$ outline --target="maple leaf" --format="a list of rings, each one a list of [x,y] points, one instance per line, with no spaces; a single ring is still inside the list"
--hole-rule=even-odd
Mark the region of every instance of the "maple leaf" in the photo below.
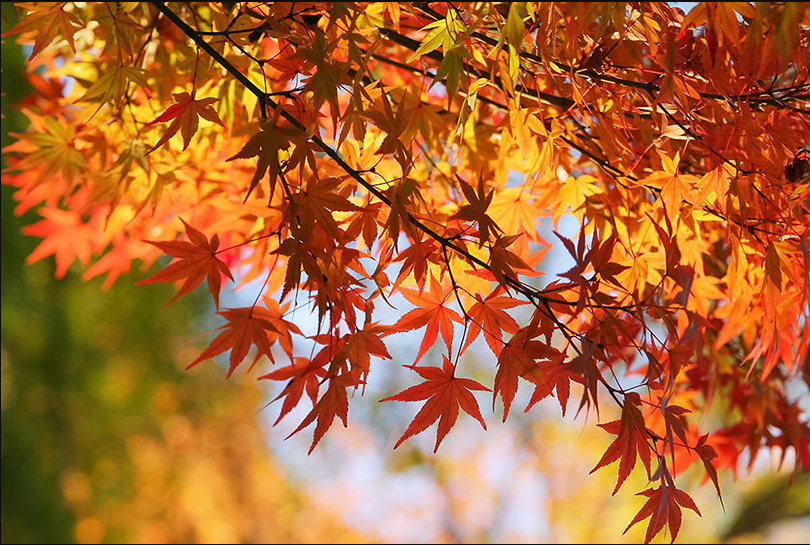
[[[650,477],[651,449],[647,441],[648,437],[643,417],[638,406],[641,402],[640,396],[634,392],[626,393],[623,407],[621,420],[598,425],[609,432],[618,436],[609,447],[595,467],[591,471],[591,473],[621,458],[617,483],[613,492],[614,496],[626,478],[635,466],[637,453],[640,457]]]
[[[256,345],[258,353],[270,357],[271,343],[269,335],[278,332],[272,321],[271,315],[263,308],[258,306],[222,310],[217,313],[227,319],[228,323],[216,329],[223,330],[210,344],[186,369],[190,369],[203,361],[214,357],[230,349],[228,378],[247,355],[251,347]]]
[[[476,339],[483,329],[484,337],[488,345],[495,355],[499,355],[503,347],[502,332],[514,334],[520,329],[514,318],[504,310],[528,303],[510,297],[499,295],[503,291],[499,288],[484,299],[476,293],[476,302],[466,311],[471,319],[465,343],[462,348],[461,353]]]
[[[123,5],[119,2],[115,7],[115,11],[111,9],[103,10],[98,16],[98,21],[106,34],[105,47],[103,54],[120,54],[123,59],[134,59],[137,53],[138,41],[138,33],[142,26],[138,20],[130,14],[134,7],[132,4]]]
[[[322,275],[315,259],[306,244],[295,238],[288,238],[282,242],[274,252],[288,257],[285,275],[285,279],[282,291],[282,299],[295,287],[299,284],[302,268],[309,275],[317,280],[321,279]]]
[[[96,228],[98,216],[88,224],[82,222],[80,217],[67,211],[54,208],[41,208],[38,213],[44,218],[36,223],[22,229],[23,234],[44,238],[26,260],[29,264],[54,254],[56,262],[55,277],[62,278],[77,257],[82,265],[87,265],[90,259],[93,246],[98,236]]]
[[[722,496],[719,484],[717,471],[713,464],[712,460],[718,456],[714,448],[709,444],[707,444],[708,434],[706,434],[700,437],[694,449],[703,463],[706,473],[713,483],[721,503],[722,506],[723,504]]]
[[[479,247],[489,240],[490,234],[490,230],[497,234],[500,230],[493,220],[486,213],[487,209],[491,203],[494,193],[493,189],[486,194],[483,183],[483,176],[480,176],[478,184],[477,193],[470,185],[462,181],[460,185],[463,193],[468,200],[469,204],[462,206],[450,219],[458,218],[465,220],[478,222],[479,240]]]
[[[29,32],[35,32],[35,41],[33,49],[28,59],[30,61],[55,40],[60,33],[72,50],[76,52],[74,37],[75,32],[84,25],[73,13],[65,11],[64,8],[67,2],[27,2],[19,5],[28,10],[28,14],[9,30],[2,34],[2,38],[14,34],[21,34]]]
[[[427,239],[412,244],[407,248],[399,253],[396,260],[403,262],[399,273],[394,285],[395,290],[410,273],[413,273],[413,278],[420,290],[424,288],[429,263],[438,263],[439,253],[439,248],[437,243],[432,239]]]
[[[13,165],[13,170],[39,169],[37,181],[41,182],[51,177],[55,173],[60,173],[70,184],[80,174],[87,171],[87,161],[80,151],[76,149],[76,127],[59,118],[53,117],[40,117],[32,113],[31,120],[38,132],[20,135],[20,140],[3,151],[11,151],[23,145],[31,144],[27,155],[20,161]]]
[[[646,518],[651,517],[645,536],[645,543],[649,543],[660,531],[665,525],[669,526],[672,544],[679,533],[682,518],[681,507],[685,507],[691,509],[700,515],[699,510],[690,496],[673,486],[668,486],[662,483],[658,488],[645,490],[637,494],[648,497],[648,499],[625,530],[624,534],[633,526]]]
[[[562,187],[559,192],[557,199],[557,206],[552,218],[555,223],[565,210],[570,207],[571,213],[579,216],[581,214],[580,210],[589,196],[597,194],[603,190],[596,184],[597,180],[593,176],[587,175],[583,175],[578,177],[570,177],[564,182]]]
[[[177,293],[167,305],[176,300],[180,295],[188,293],[196,287],[207,277],[209,290],[214,298],[216,306],[219,309],[219,295],[221,288],[221,274],[233,280],[232,276],[227,265],[216,256],[220,238],[215,234],[209,242],[205,235],[188,224],[181,218],[186,230],[187,235],[191,242],[181,241],[145,241],[161,249],[165,253],[180,260],[173,262],[147,279],[137,282],[136,286],[156,282],[172,282],[184,280],[183,284]]]
[[[251,181],[245,198],[245,202],[265,174],[269,172],[270,190],[270,200],[274,194],[276,179],[283,170],[279,162],[279,152],[287,149],[290,145],[288,130],[284,130],[277,126],[277,117],[260,120],[260,130],[252,136],[238,153],[227,159],[229,161],[254,157],[258,158],[256,169]]]
[[[618,239],[615,233],[606,240],[600,240],[597,232],[594,236],[591,250],[589,250],[587,257],[581,261],[584,263],[590,261],[592,264],[595,272],[599,274],[602,278],[615,285],[622,286],[614,276],[628,267],[612,262],[611,259],[614,247]]]
[[[407,206],[417,199],[422,199],[419,189],[419,183],[415,180],[411,178],[406,178],[395,183],[388,189],[388,196],[390,200],[390,209],[388,218],[385,225],[389,236],[393,239],[394,249],[398,249],[398,244],[397,240],[402,229],[415,240],[420,239],[413,224],[410,220],[411,214]]]
[[[344,426],[347,427],[348,401],[346,388],[354,383],[351,378],[345,374],[329,379],[329,384],[326,391],[301,423],[287,438],[299,432],[317,419],[316,427],[314,431],[313,441],[308,451],[310,455],[315,447],[332,424],[335,417],[340,418]]]
[[[552,350],[551,355],[545,357],[550,358],[538,364],[539,369],[534,370],[534,375],[541,374],[545,377],[541,382],[534,381],[536,386],[524,412],[528,412],[535,404],[549,395],[556,389],[556,397],[561,408],[562,416],[566,415],[567,405],[570,394],[570,381],[583,382],[582,375],[575,370],[571,364],[562,362],[563,357],[561,353],[556,353],[549,347],[544,348]]]
[[[317,404],[317,396],[321,380],[326,376],[326,371],[320,363],[299,357],[294,359],[291,365],[276,370],[268,374],[259,377],[259,379],[282,381],[288,381],[283,390],[273,401],[284,398],[280,413],[273,425],[277,424],[297,405],[305,390],[312,403],[313,407]]]
[[[430,291],[426,293],[407,288],[400,289],[403,296],[411,303],[417,307],[404,315],[393,325],[392,329],[402,332],[420,328],[426,325],[427,327],[416,358],[414,366],[435,342],[440,331],[449,352],[452,346],[453,330],[452,322],[462,323],[462,319],[458,313],[444,305],[451,290],[443,288],[436,278],[431,275],[430,286]]]
[[[500,394],[504,409],[503,414],[503,422],[507,419],[511,406],[518,388],[519,377],[522,376],[534,382],[542,383],[542,377],[537,375],[533,374],[537,365],[534,359],[528,354],[519,337],[517,340],[513,338],[500,353],[493,391],[493,408],[498,395]]]
[[[110,288],[118,277],[129,272],[131,265],[130,251],[131,252],[129,239],[120,234],[114,238],[112,248],[102,257],[86,270],[81,278],[86,281],[106,272],[107,276],[102,285],[102,290],[106,291]]]
[[[271,343],[277,341],[292,362],[293,356],[292,334],[302,335],[301,331],[295,323],[284,319],[285,314],[289,308],[289,304],[281,305],[273,298],[269,296],[264,296],[263,299],[264,306],[261,310],[263,316],[272,323],[277,334],[270,332]],[[268,357],[273,361],[272,355]]]
[[[540,212],[538,205],[534,202],[530,202],[531,194],[520,187],[506,189],[496,193],[488,209],[490,216],[506,235],[511,235],[524,233],[534,242],[538,242],[540,238],[536,229],[537,218]]]
[[[436,453],[441,442],[455,423],[459,413],[459,407],[479,422],[485,430],[486,425],[481,414],[476,399],[470,390],[489,391],[491,390],[473,379],[455,378],[455,367],[446,356],[443,356],[443,368],[419,366],[408,367],[424,378],[425,382],[407,389],[395,395],[384,398],[381,402],[394,400],[401,401],[418,401],[427,400],[396,444],[395,449],[406,439],[423,431],[439,419],[436,443],[434,449]]]
[[[376,153],[381,154],[395,154],[404,172],[408,172],[410,159],[406,147],[400,138],[410,122],[406,105],[406,99],[404,95],[399,103],[396,114],[394,113],[386,93],[382,93],[383,112],[377,109],[369,109],[366,115],[376,126],[387,134]]]
[[[345,235],[348,240],[353,240],[358,238],[362,233],[362,238],[363,242],[367,248],[371,248],[378,235],[377,230],[377,218],[379,211],[382,207],[382,203],[366,203],[363,207],[359,208],[353,216],[353,218],[345,230]]]
[[[344,349],[346,354],[347,359],[352,365],[352,373],[359,382],[361,374],[364,378],[368,373],[370,368],[370,356],[376,356],[380,358],[392,359],[381,337],[385,335],[389,332],[387,327],[375,324],[367,324],[364,328],[351,335]]]
[[[216,102],[217,98],[211,97],[197,100],[187,92],[173,93],[175,103],[147,125],[173,120],[158,142],[150,150],[148,154],[165,144],[180,130],[184,141],[183,150],[187,148],[193,135],[197,132],[200,117],[224,127],[223,123],[211,105]]]
[[[329,104],[333,121],[333,126],[337,127],[337,121],[340,111],[338,103],[338,92],[344,72],[339,64],[332,60],[334,43],[327,44],[325,34],[319,30],[315,34],[311,48],[302,49],[302,56],[316,66],[316,70],[307,80],[304,89],[312,94],[313,110],[319,111],[324,101]]]
[[[560,352],[548,345],[540,341],[527,339],[528,330],[524,328],[516,333],[503,348],[499,355],[498,364],[493,391],[493,409],[498,395],[500,394],[504,409],[503,419],[504,423],[507,418],[518,387],[519,378],[523,378],[535,385],[535,392],[530,403],[525,410],[529,410],[533,404],[550,394],[554,386],[548,383],[547,373],[537,360],[550,361],[558,364],[562,357]]]
[[[354,211],[359,208],[354,205],[344,196],[339,193],[339,187],[342,181],[340,178],[331,178],[313,179],[308,182],[305,189],[293,195],[291,202],[291,207],[300,206],[305,217],[314,220],[328,234],[335,238],[340,237],[340,232],[331,211]]]
[[[143,70],[133,67],[117,66],[112,70],[104,74],[89,87],[85,93],[76,102],[84,101],[89,102],[97,101],[103,104],[110,100],[114,101],[116,107],[120,107],[125,97],[125,91],[129,82],[133,82],[143,87],[148,88],[148,84],[143,75]]]
[[[515,269],[531,273],[533,269],[524,260],[521,256],[507,249],[511,245],[523,235],[502,236],[494,243],[490,249],[490,269],[492,274],[499,284],[503,286],[509,286],[509,279],[516,280],[517,276],[514,270]]]
[[[690,412],[689,410],[679,406],[669,404],[669,398],[665,398],[659,397],[659,404],[661,412],[664,418],[666,431],[666,442],[669,446],[674,460],[675,442],[676,435],[683,445],[687,445],[687,439],[683,419],[683,415]]]
[[[684,203],[684,197],[691,189],[692,184],[696,181],[695,176],[683,175],[679,175],[678,171],[680,160],[680,153],[676,152],[674,157],[670,158],[662,153],[660,155],[662,162],[663,170],[652,174],[640,181],[652,187],[660,188],[660,199],[663,204],[668,218],[674,221],[681,207]]]
[[[464,31],[465,27],[464,23],[457,18],[456,14],[452,11],[448,11],[444,20],[438,20],[430,23],[421,29],[428,32],[419,46],[406,62],[408,63],[441,47],[446,51],[450,49],[455,43],[459,35]]]

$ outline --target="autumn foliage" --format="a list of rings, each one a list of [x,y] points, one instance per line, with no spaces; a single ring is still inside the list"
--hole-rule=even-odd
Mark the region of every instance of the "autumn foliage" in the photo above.
[[[598,424],[615,438],[593,470],[618,462],[617,492],[633,469],[647,473],[646,502],[629,526],[648,519],[647,542],[667,526],[674,541],[685,509],[700,512],[675,477],[695,463],[720,492],[717,472],[768,447],[803,471],[810,470],[808,408],[810,326],[810,11],[805,3],[698,3],[687,13],[663,3],[234,3],[23,3],[20,21],[6,33],[33,45],[27,77],[37,92],[20,105],[32,126],[7,149],[3,183],[15,186],[18,214],[35,207],[41,218],[24,232],[43,239],[29,260],[55,255],[57,277],[78,260],[87,279],[106,274],[105,288],[137,262],[145,269],[165,254],[164,268],[139,283],[177,282],[177,298],[206,281],[223,325],[192,366],[229,351],[229,375],[242,366],[269,368],[260,378],[284,382],[280,420],[299,404],[310,410],[295,432],[314,424],[313,449],[338,417],[346,426],[350,399],[356,403],[374,364],[390,359],[413,370],[414,385],[382,400],[418,402],[422,406],[395,446],[438,422],[436,449],[463,411],[485,426],[476,392],[491,391],[506,420],[519,388],[534,389],[527,410],[547,397],[556,398],[564,414],[571,398],[577,413],[596,412],[605,401],[620,407],[621,419]],[[422,331],[416,361],[404,361],[385,346],[386,337],[411,330]],[[462,356],[478,337],[492,367],[487,380],[473,380]],[[573,264],[556,278],[541,276],[550,243],[562,245]],[[252,306],[219,308],[223,281],[255,292]],[[303,307],[316,313],[320,324],[316,335],[303,335],[291,313]],[[398,320],[380,323],[381,307],[396,307]],[[560,228],[561,218],[576,219],[576,232]]]

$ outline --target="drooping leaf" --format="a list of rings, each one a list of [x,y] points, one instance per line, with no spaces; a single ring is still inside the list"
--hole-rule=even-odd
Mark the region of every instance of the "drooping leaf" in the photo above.
[[[650,520],[645,537],[645,543],[649,543],[662,529],[666,524],[669,528],[673,544],[679,532],[682,518],[681,507],[685,507],[691,509],[700,515],[699,511],[692,498],[682,491],[677,489],[673,486],[667,486],[663,484],[655,489],[648,489],[638,494],[649,498],[625,530],[625,533],[634,525],[650,516]]]
[[[615,421],[600,425],[603,429],[618,436],[609,447],[595,467],[591,471],[591,473],[615,461],[620,460],[617,484],[613,492],[614,496],[635,466],[637,454],[641,459],[649,477],[652,452],[648,442],[650,438],[647,431],[639,406],[641,402],[640,396],[634,392],[630,392],[625,397],[621,420]]]
[[[328,386],[325,392],[299,426],[288,437],[292,436],[317,420],[313,438],[308,454],[311,454],[336,417],[340,418],[344,426],[347,427],[348,401],[346,387],[351,383],[351,379],[343,374],[337,377],[329,379]]]

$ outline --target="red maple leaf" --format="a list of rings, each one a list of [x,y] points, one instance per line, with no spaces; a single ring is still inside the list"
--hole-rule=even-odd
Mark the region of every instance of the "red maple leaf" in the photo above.
[[[499,354],[498,369],[495,378],[493,398],[493,409],[497,397],[500,393],[504,408],[503,422],[507,419],[511,406],[518,388],[519,376],[535,385],[535,393],[526,409],[527,412],[534,403],[550,394],[554,387],[554,383],[549,384],[547,375],[548,371],[537,362],[542,359],[546,364],[552,363],[556,366],[563,357],[557,350],[538,340],[526,340],[527,332],[525,328],[516,333]],[[537,392],[544,392],[540,396]]]
[[[712,460],[718,456],[715,450],[711,445],[706,443],[709,436],[710,435],[706,434],[700,437],[694,449],[702,462],[707,475],[712,481],[714,485],[722,506],[724,507],[722,496],[719,484],[717,471],[713,464]]]
[[[339,417],[345,427],[347,426],[348,400],[346,388],[354,383],[349,375],[341,375],[329,379],[329,384],[326,391],[301,423],[287,438],[297,433],[317,419],[316,427],[314,431],[313,441],[308,452],[310,455],[326,431],[331,427],[335,417]]]
[[[641,402],[640,396],[634,392],[629,392],[625,397],[621,420],[598,425],[608,432],[619,435],[609,447],[591,473],[621,458],[617,483],[613,492],[614,496],[635,465],[636,461],[636,453],[640,456],[650,477],[651,449],[647,441],[646,427],[639,406]]]
[[[281,368],[258,378],[278,381],[287,380],[287,384],[279,395],[273,401],[284,397],[284,401],[279,415],[274,424],[275,425],[297,405],[305,390],[312,403],[313,407],[317,404],[317,398],[320,382],[326,374],[326,370],[318,362],[312,362],[306,358],[294,358],[292,365]]]
[[[312,221],[318,224],[326,233],[335,238],[339,238],[341,235],[333,215],[333,211],[355,211],[359,208],[352,203],[344,196],[347,192],[345,187],[341,188],[342,179],[333,177],[317,180],[313,179],[308,182],[306,188],[292,195],[291,200],[291,207],[295,208],[309,220],[305,225],[311,225]],[[312,236],[308,231],[307,236]]]
[[[562,414],[565,417],[570,391],[570,381],[582,382],[582,377],[577,372],[573,370],[570,363],[562,363],[563,355],[557,351],[556,355],[549,356],[550,359],[539,363],[539,372],[544,375],[544,381],[540,382],[535,382],[536,387],[528,404],[525,410],[526,413],[538,402],[551,394],[552,390],[556,388],[556,396],[561,408]],[[553,351],[554,349],[547,347],[548,349]]]
[[[699,510],[690,496],[672,485],[668,486],[662,483],[660,487],[643,491],[638,494],[649,498],[625,530],[624,534],[634,525],[647,517],[651,517],[645,537],[645,543],[649,543],[653,537],[658,534],[665,524],[668,524],[673,544],[679,531],[682,519],[681,506],[691,509],[700,515]]]
[[[272,322],[273,316],[263,307],[255,306],[223,310],[217,313],[227,319],[228,323],[217,329],[222,331],[200,355],[186,369],[190,369],[202,361],[216,356],[230,349],[229,369],[228,378],[247,355],[251,346],[255,345],[259,353],[270,357],[271,341],[271,335],[275,336],[279,332]]]
[[[471,390],[490,391],[490,389],[471,379],[458,378],[454,377],[455,367],[445,355],[442,367],[408,366],[427,381],[409,388],[399,393],[380,400],[415,401],[428,400],[416,415],[404,433],[397,442],[394,448],[398,447],[404,440],[425,430],[438,419],[439,421],[434,452],[436,452],[441,442],[455,423],[459,413],[459,407],[480,422],[485,430],[486,426]]]
[[[188,293],[196,287],[207,277],[209,289],[215,299],[216,307],[219,308],[219,294],[221,287],[221,274],[233,280],[227,265],[216,256],[219,240],[218,236],[214,235],[209,242],[202,233],[188,224],[181,218],[191,242],[181,241],[145,241],[159,248],[165,253],[178,259],[148,278],[135,284],[139,285],[157,282],[173,282],[181,280],[185,280],[178,292],[167,305],[176,300],[180,295]]]
[[[437,258],[439,251],[439,247],[433,239],[426,239],[420,242],[415,242],[406,249],[399,253],[395,261],[401,261],[403,264],[394,285],[395,290],[412,271],[414,280],[421,291],[423,291],[428,269],[429,262],[438,263]]]
[[[397,331],[402,332],[417,329],[428,325],[413,366],[414,366],[435,342],[440,331],[447,347],[451,350],[453,334],[452,320],[460,324],[462,320],[458,313],[443,305],[448,296],[450,289],[446,289],[431,275],[430,292],[419,292],[413,289],[401,288],[401,293],[406,299],[417,307],[404,315],[391,327]]]
[[[351,373],[356,382],[363,382],[369,373],[371,356],[388,359],[392,358],[381,338],[388,333],[388,327],[373,323],[367,324],[364,328],[349,336],[345,348],[344,348],[347,359],[351,365]]]

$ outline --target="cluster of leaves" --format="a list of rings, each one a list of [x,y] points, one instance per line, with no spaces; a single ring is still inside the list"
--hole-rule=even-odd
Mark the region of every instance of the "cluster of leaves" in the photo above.
[[[460,375],[461,356],[480,335],[497,363],[491,390],[502,402],[505,421],[520,384],[535,388],[528,408],[552,395],[565,413],[574,382],[579,410],[599,409],[600,396],[621,407],[621,420],[600,424],[615,440],[594,469],[619,461],[617,491],[640,457],[650,480],[646,503],[630,525],[649,518],[647,542],[667,525],[674,541],[681,523],[681,508],[698,509],[673,478],[694,462],[717,485],[717,468],[736,469],[743,450],[751,461],[763,446],[792,454],[797,470],[810,470],[810,425],[791,384],[809,385],[810,208],[810,11],[804,3],[699,3],[687,13],[663,3],[213,3],[22,3],[26,15],[8,33],[33,41],[28,78],[39,93],[21,105],[32,127],[7,149],[10,165],[2,181],[17,187],[18,213],[37,206],[42,219],[24,231],[44,239],[29,259],[55,255],[58,277],[78,258],[88,278],[105,273],[108,286],[137,259],[149,267],[163,251],[175,261],[143,282],[181,282],[178,297],[206,281],[224,323],[221,332],[192,365],[230,350],[230,375],[251,355],[290,361],[260,378],[286,382],[280,418],[308,401],[312,408],[295,432],[315,423],[313,449],[337,417],[347,424],[349,394],[363,388],[374,359],[392,359],[383,339],[391,334],[426,328],[415,362],[408,365],[424,381],[386,400],[425,401],[398,444],[438,421],[437,448],[463,410],[484,424],[473,390],[491,389]],[[548,245],[540,233],[566,215],[579,223],[574,237],[554,231],[575,265],[546,284],[534,279]],[[252,306],[219,310],[221,281],[236,277],[236,286],[262,284]],[[302,305],[318,313],[319,333],[306,339],[288,315]],[[375,322],[375,305],[399,305],[400,299],[414,306],[391,325]],[[442,366],[416,365],[434,345],[444,351]],[[713,403],[722,409],[712,422],[699,419]]]

